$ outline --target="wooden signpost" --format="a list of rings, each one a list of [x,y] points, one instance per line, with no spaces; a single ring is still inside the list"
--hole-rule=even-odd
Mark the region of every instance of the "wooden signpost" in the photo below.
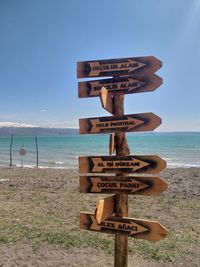
[[[165,227],[163,226],[158,222],[157,221],[143,220],[133,218],[121,217],[110,217],[105,220],[99,224],[96,219],[95,214],[87,213],[81,213],[80,216],[80,228],[82,229],[100,232],[114,234],[123,235],[140,239],[142,239],[154,241],[158,241],[162,239],[167,235],[167,231]]]
[[[114,212],[115,214],[115,209],[116,195],[112,195],[99,201],[97,205],[97,207],[95,211],[95,217],[97,221],[98,224],[100,224],[100,223],[113,215]]]
[[[104,117],[98,117],[83,119],[79,119],[79,129],[80,134],[93,134],[102,133],[119,132],[123,131],[127,132],[146,131],[151,131],[158,127],[161,123],[161,118],[156,115],[152,113],[143,113],[139,114],[133,114]]]
[[[98,97],[100,92],[101,88],[104,87],[111,93],[118,94],[128,94],[146,92],[150,92],[156,90],[162,83],[162,79],[158,76],[154,74],[150,75],[152,76],[144,76],[140,78],[136,78],[138,77],[133,75],[132,76],[126,77],[120,77],[108,79],[96,80],[85,82],[79,82],[78,85],[78,93],[80,98],[91,97]]]
[[[111,155],[115,153],[115,136],[113,132],[111,135],[110,133],[109,146],[109,155]]]
[[[109,92],[105,87],[102,87],[99,94],[101,102],[102,107],[109,112],[109,113],[114,114],[114,103],[113,99],[114,101],[112,94],[110,93]]]
[[[152,195],[157,195],[161,193],[167,189],[167,183],[158,177],[152,176],[80,176],[80,193],[90,193],[117,194],[124,193],[129,194]]]
[[[143,173],[155,174],[161,172],[166,166],[166,162],[162,159],[159,157],[155,155],[147,155],[149,156],[144,155],[136,156],[130,155],[128,156],[106,156],[98,157],[100,156],[88,157],[79,157],[79,172],[82,173],[116,173],[120,172],[129,173]]]
[[[86,61],[78,62],[77,65],[77,78],[98,77],[121,76],[129,76],[133,74],[140,76],[141,74],[143,75],[147,75],[152,74],[158,70],[162,67],[162,62],[156,58],[152,56],[148,56],[144,57],[132,57],[128,58],[110,59],[102,60]]]
[[[159,222],[132,218],[128,218],[128,195],[158,195],[167,189],[167,184],[158,177],[151,175],[161,172],[166,166],[166,161],[155,155],[130,155],[130,151],[125,132],[151,131],[157,128],[161,123],[161,118],[152,113],[128,114],[124,114],[124,95],[126,94],[155,91],[162,83],[162,79],[154,73],[162,67],[162,62],[153,56],[146,57],[135,57],[115,59],[86,61],[77,63],[77,78],[98,77],[113,77],[107,79],[79,82],[78,87],[78,93],[80,98],[100,96],[101,106],[114,116],[89,118],[79,119],[80,134],[88,134],[111,133],[109,144],[109,152],[110,156],[101,156],[79,157],[80,187],[80,193],[93,193],[114,194],[99,201],[95,213],[80,212],[80,228],[87,230],[106,233],[110,233],[115,235],[115,248],[114,267],[127,267],[128,261],[128,237],[132,237],[142,239],[156,241],[160,240],[167,235],[167,230]],[[111,156],[115,151],[117,156]]]

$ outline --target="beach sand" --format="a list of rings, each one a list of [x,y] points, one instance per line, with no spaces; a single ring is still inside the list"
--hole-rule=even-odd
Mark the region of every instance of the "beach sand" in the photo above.
[[[76,266],[80,267],[87,266],[100,267],[113,266],[114,235],[105,234],[79,230],[79,211],[85,211],[93,212],[99,199],[109,195],[91,194],[80,194],[78,173],[76,169],[67,170],[15,168],[2,168],[0,170],[0,266],[55,266]],[[129,196],[129,211],[130,217],[144,219],[157,220],[168,229],[169,233],[165,239],[159,242],[151,242],[129,238],[129,266],[163,267],[168,266],[199,266],[200,260],[200,187],[200,168],[174,168],[163,171],[159,176],[169,184],[168,190],[159,196]]]

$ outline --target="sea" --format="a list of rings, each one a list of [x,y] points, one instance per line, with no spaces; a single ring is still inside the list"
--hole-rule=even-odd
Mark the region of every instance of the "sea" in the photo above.
[[[200,132],[187,132],[163,133],[155,132],[153,133],[133,133],[127,134],[128,143],[130,147],[131,155],[158,155],[167,161],[167,165],[169,168],[180,167],[200,167]],[[98,156],[108,155],[109,139],[109,134],[93,135],[63,134],[52,135],[37,136],[38,148],[38,166],[41,168],[55,168],[59,169],[66,168],[78,168],[78,156]],[[22,166],[32,168],[36,167],[37,163],[36,147],[35,136],[13,136],[12,153],[12,166]],[[0,136],[0,166],[9,166],[10,162],[10,148],[11,138],[10,134],[5,136]],[[22,156],[19,154],[19,150],[23,147],[26,151],[26,155]]]

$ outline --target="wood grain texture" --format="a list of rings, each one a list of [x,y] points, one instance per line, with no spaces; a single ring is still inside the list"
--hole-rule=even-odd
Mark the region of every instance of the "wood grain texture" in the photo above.
[[[162,171],[166,166],[166,161],[155,155],[132,155],[128,156],[99,156],[83,157],[79,157],[79,172],[82,173],[119,173],[137,173],[152,174],[156,174]]]
[[[100,93],[100,98],[102,107],[107,111],[112,114],[114,113],[114,106],[113,97],[108,91],[105,87],[102,87]]]
[[[80,193],[89,193],[118,194],[127,193],[125,194],[144,195],[158,195],[167,190],[167,183],[158,177],[152,176],[80,176]]]
[[[120,234],[116,234],[115,237],[115,250],[114,267],[122,267],[120,266],[127,267],[128,265],[128,237]],[[126,156],[130,155],[130,150],[126,136],[127,135],[123,132],[119,133],[115,133],[115,138],[116,156]],[[126,194],[116,194],[115,206],[116,212],[115,211],[115,216],[124,217],[128,217],[128,195]],[[114,115],[118,116],[119,115],[124,115],[124,95],[117,95],[115,96],[114,97]],[[124,172],[119,172],[116,176],[124,176]]]
[[[97,207],[95,213],[95,217],[97,221],[98,225],[99,224],[103,221],[112,216],[115,211],[115,195],[113,195],[106,198],[102,199],[98,202]]]
[[[94,80],[83,82],[79,82],[78,85],[78,94],[79,98],[94,97],[98,97],[100,93],[101,88],[104,87],[113,95],[122,94],[130,94],[147,92],[151,92],[156,90],[162,83],[162,78],[161,78],[155,74],[150,75],[145,77],[142,73],[142,75],[134,75],[127,77],[119,77],[108,79]]]
[[[111,155],[115,153],[115,137],[113,132],[111,135],[110,133],[109,142],[109,155]]]
[[[132,132],[147,131],[151,131],[157,128],[161,123],[161,118],[156,115],[153,113],[141,113],[139,114],[135,114],[119,115],[104,117],[96,117],[83,119],[79,119],[79,133],[82,134],[91,134],[106,133],[110,133],[115,132],[113,133],[122,132]]]
[[[114,216],[110,217],[99,224],[97,222],[94,214],[85,212],[81,212],[80,215],[80,228],[82,229],[99,232],[112,234],[116,234],[123,236],[127,236],[139,239],[143,239],[151,241],[157,241],[161,240],[166,237],[167,233],[167,229],[158,222],[156,221],[138,219],[125,217],[118,217]]]
[[[147,75],[152,74],[162,67],[162,62],[156,58],[152,56],[147,56],[145,57],[134,57],[126,58],[110,59],[100,60],[82,61],[77,63],[77,78],[96,77],[97,77],[116,76],[114,75],[122,76],[134,74],[138,74],[143,73],[143,75]]]

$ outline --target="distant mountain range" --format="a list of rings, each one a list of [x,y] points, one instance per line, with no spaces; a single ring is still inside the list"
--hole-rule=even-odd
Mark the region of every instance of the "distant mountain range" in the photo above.
[[[78,129],[70,128],[50,128],[32,127],[11,127],[5,126],[7,127],[0,127],[0,136],[9,136],[13,134],[16,136],[41,136],[58,135],[71,135],[78,134]]]

